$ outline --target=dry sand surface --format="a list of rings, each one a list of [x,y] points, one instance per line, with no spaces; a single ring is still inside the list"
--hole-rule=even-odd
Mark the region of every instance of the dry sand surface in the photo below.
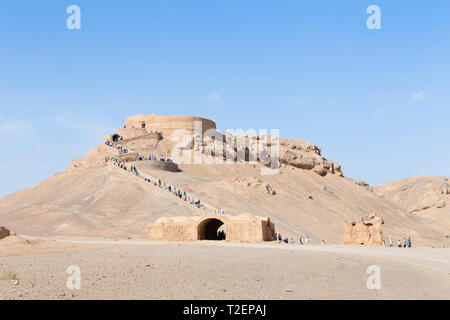
[[[83,243],[77,244],[51,240],[44,240],[36,238],[30,237],[25,237],[14,235],[0,240],[0,257],[18,256],[27,255],[39,254],[58,253],[71,252],[87,248],[94,245],[85,244]]]
[[[53,240],[44,251],[37,249],[35,253],[23,252],[17,247],[16,256],[0,256],[0,299],[450,299],[450,249],[415,248],[411,249],[328,246],[309,246],[274,244],[247,244],[216,242],[174,243],[152,243],[140,241],[85,240]],[[81,290],[68,290],[65,284],[69,276],[65,270],[71,265],[79,265],[81,272]],[[380,266],[381,290],[368,290],[367,285],[367,268],[372,265]]]

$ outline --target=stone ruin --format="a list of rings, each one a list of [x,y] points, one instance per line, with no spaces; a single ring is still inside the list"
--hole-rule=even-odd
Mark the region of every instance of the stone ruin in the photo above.
[[[382,219],[374,215],[371,215],[366,217],[361,217],[359,221],[356,220],[352,221],[348,221],[344,222],[344,245],[348,245],[381,246],[383,239],[382,230],[382,225],[385,223]]]
[[[220,240],[242,242],[254,242],[273,241],[275,238],[275,227],[270,218],[257,216],[250,214],[243,214],[238,216],[224,215],[209,215],[189,217],[161,217],[156,221],[147,225],[146,239],[150,241],[187,241],[210,240]]]
[[[321,176],[334,175],[343,176],[340,165],[321,156],[321,148],[301,140],[295,140],[280,138],[272,141],[272,136],[265,134],[236,133],[222,132],[217,132],[216,121],[194,116],[182,116],[178,115],[160,116],[153,114],[133,115],[125,120],[125,125],[114,133],[105,137],[105,141],[112,141],[122,145],[139,140],[145,143],[149,141],[157,143],[162,140],[180,141],[175,146],[180,151],[197,152],[226,161],[258,161],[268,167],[275,169],[282,165],[312,171]],[[127,156],[131,159],[132,155]]]
[[[159,141],[164,137],[170,137],[176,130],[183,130],[186,134],[193,135],[195,131],[195,123],[200,121],[203,133],[211,129],[216,130],[216,124],[213,120],[192,116],[179,116],[175,115],[167,116],[159,116],[155,114],[148,114],[146,115],[138,115],[132,116],[126,119],[124,127],[119,129],[116,133],[105,138],[106,139],[113,141],[120,137],[125,140],[132,141],[132,139],[155,139]]]

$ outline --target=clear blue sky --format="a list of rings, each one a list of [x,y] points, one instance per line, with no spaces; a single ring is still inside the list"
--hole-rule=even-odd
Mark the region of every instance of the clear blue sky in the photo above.
[[[411,176],[429,175],[450,176],[450,1],[391,1],[211,0],[135,0],[131,1],[53,0],[26,1],[22,0],[1,0],[0,7],[0,130],[1,137],[0,196],[31,186],[64,169],[72,158],[79,157],[103,141],[103,137],[120,127],[129,115],[145,113],[198,115],[216,120],[220,129],[278,128],[282,137],[299,138],[323,147],[323,155],[342,164],[344,174],[352,178],[365,180],[374,185]],[[368,30],[366,9],[371,3],[381,7],[381,30]],[[81,30],[68,30],[66,7],[76,3],[81,9]]]

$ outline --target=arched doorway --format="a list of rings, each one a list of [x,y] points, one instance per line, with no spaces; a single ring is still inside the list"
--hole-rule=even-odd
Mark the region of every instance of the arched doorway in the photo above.
[[[120,137],[118,134],[114,134],[112,137],[113,141],[115,142],[119,141]]]
[[[216,218],[208,218],[199,223],[198,228],[198,240],[215,240],[219,241],[222,240],[226,240],[226,227],[224,223],[220,220]]]

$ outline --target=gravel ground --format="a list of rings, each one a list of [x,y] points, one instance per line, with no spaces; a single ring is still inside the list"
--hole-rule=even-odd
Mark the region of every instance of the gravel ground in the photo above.
[[[420,248],[414,249],[325,246],[310,246],[267,244],[245,244],[217,242],[187,243],[157,243],[125,241],[79,241],[71,240],[60,244],[65,247],[72,245],[78,249],[53,252],[48,250],[31,254],[0,257],[0,299],[450,299],[450,249],[434,249]],[[367,289],[367,268],[372,265],[380,266],[381,290],[371,290]],[[70,276],[66,271],[70,265],[79,266],[81,273],[81,290],[69,290],[65,284]]]

